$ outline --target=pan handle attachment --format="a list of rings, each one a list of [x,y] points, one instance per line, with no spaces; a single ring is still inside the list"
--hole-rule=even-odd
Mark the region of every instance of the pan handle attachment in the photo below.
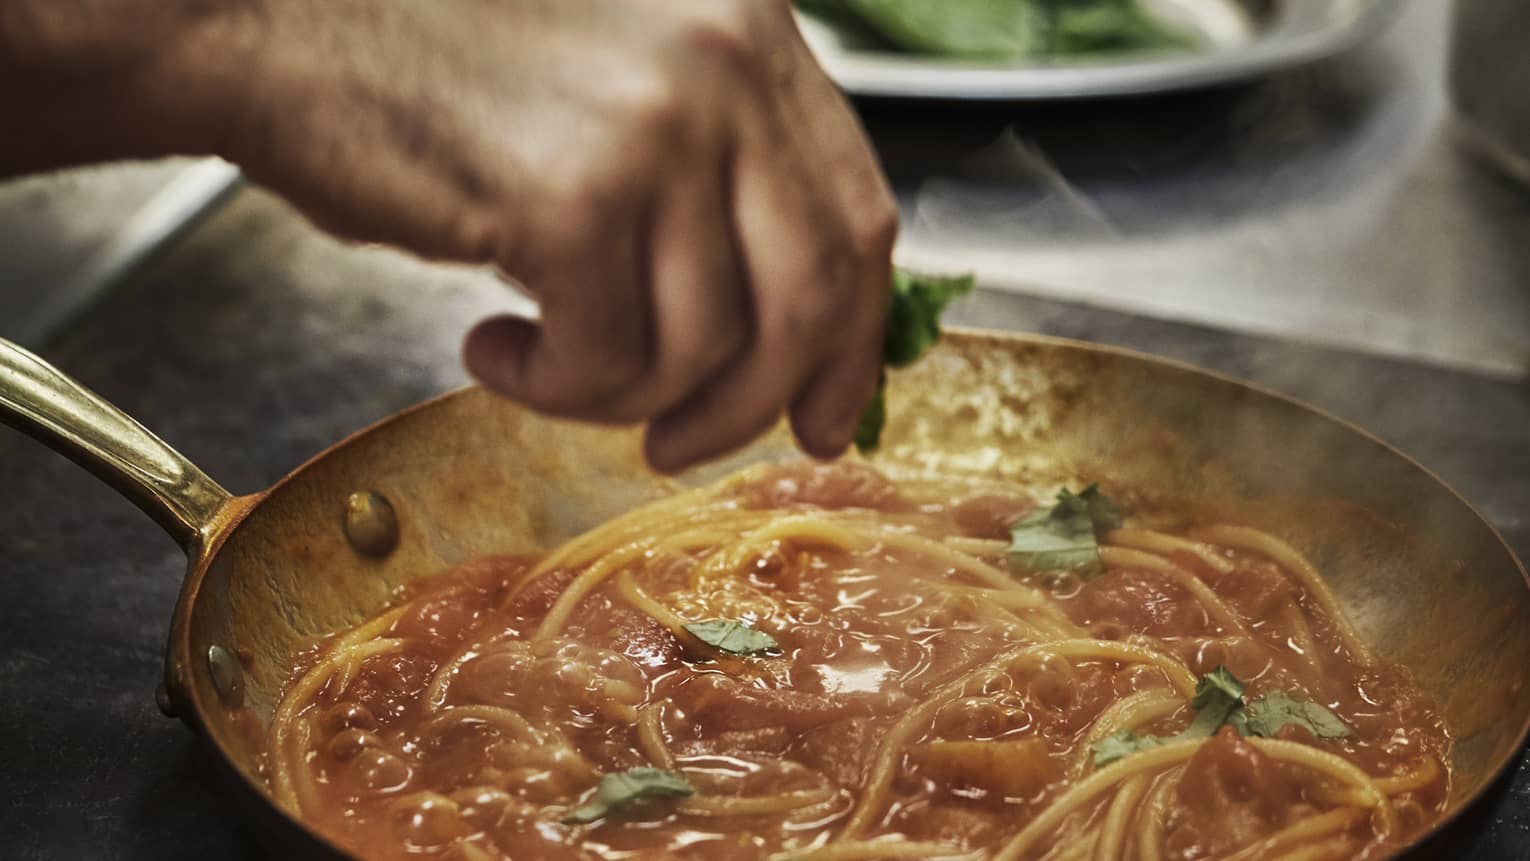
[[[189,551],[205,546],[232,496],[220,485],[126,414],[29,351],[0,338],[0,420],[28,434],[84,467],[135,503]]]

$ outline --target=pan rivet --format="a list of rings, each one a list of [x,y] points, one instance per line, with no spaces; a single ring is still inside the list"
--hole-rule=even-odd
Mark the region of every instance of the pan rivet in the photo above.
[[[213,645],[208,648],[207,657],[210,674],[215,688],[227,704],[238,704],[242,699],[242,672],[236,657],[226,649],[218,645]]]
[[[399,524],[395,509],[387,498],[374,491],[352,493],[347,501],[344,524],[345,533],[350,544],[358,552],[364,555],[379,558],[389,555],[399,544]]]
[[[175,706],[170,696],[168,688],[164,682],[160,682],[156,688],[155,695],[155,700],[158,707],[164,716],[171,718],[177,717]]]

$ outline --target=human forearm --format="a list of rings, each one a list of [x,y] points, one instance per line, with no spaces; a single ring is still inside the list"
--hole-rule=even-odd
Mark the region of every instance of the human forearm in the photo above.
[[[236,111],[260,33],[256,0],[7,0],[0,4],[0,129],[0,176],[102,160],[219,151],[223,133]]]

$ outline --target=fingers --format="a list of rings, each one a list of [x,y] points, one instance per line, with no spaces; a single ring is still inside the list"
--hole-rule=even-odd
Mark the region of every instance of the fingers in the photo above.
[[[812,122],[800,122],[816,160],[824,168],[847,226],[860,278],[853,289],[853,307],[842,345],[798,396],[791,407],[792,426],[800,441],[822,440],[832,448],[811,453],[829,457],[847,447],[855,426],[841,436],[846,411],[853,409],[856,419],[872,395],[880,374],[884,324],[891,280],[891,257],[897,231],[897,209],[869,142],[843,96],[816,64],[801,38],[792,40],[802,70],[791,78],[790,105]]]
[[[881,370],[882,330],[877,327],[858,337],[846,337],[835,354],[809,379],[790,406],[791,428],[806,453],[822,459],[829,459],[843,454],[852,441],[861,414],[873,396]]]
[[[740,447],[789,412],[794,433],[808,454],[830,458],[846,449],[879,375],[896,211],[869,146],[842,97],[817,68],[793,26],[786,2],[709,4],[696,20],[666,37],[667,52],[704,61],[664,67],[648,79],[633,75],[604,100],[591,125],[599,158],[581,148],[554,162],[554,171],[528,172],[521,191],[551,192],[537,219],[518,224],[513,240],[526,256],[499,254],[499,263],[543,300],[539,325],[505,318],[487,321],[468,335],[466,365],[487,385],[544,413],[603,422],[650,421],[645,450],[654,467],[671,472]],[[608,189],[602,206],[565,207],[561,196],[591,187]],[[644,13],[662,18],[676,8],[659,2]],[[557,235],[537,235],[538,219],[558,225]]]
[[[824,177],[830,181],[849,223],[860,238],[876,244],[881,250],[890,252],[897,229],[897,210],[887,180],[871,143],[847,99],[821,68],[798,32],[793,31],[789,43],[791,53],[799,69],[789,77],[789,89],[785,96],[792,110],[799,115],[794,124],[805,138]]]
[[[676,189],[661,207],[650,239],[653,352],[645,378],[611,403],[604,420],[627,422],[641,421],[669,410],[702,387],[749,345],[751,320],[748,291],[728,220],[726,190],[721,178],[704,169],[694,169],[676,178]]]
[[[649,364],[651,324],[639,236],[631,230],[642,219],[613,212],[604,218],[584,218],[572,213],[556,238],[537,238],[527,245],[540,250],[538,260],[509,267],[540,297],[542,319],[536,324],[509,317],[490,319],[471,330],[464,344],[464,363],[485,386],[547,414],[587,420],[603,420],[624,390],[644,377]]]
[[[858,274],[853,250],[835,205],[810,184],[813,177],[794,147],[783,145],[781,129],[758,128],[736,168],[733,220],[755,304],[755,333],[748,351],[695,395],[651,423],[645,451],[655,468],[670,472],[735,449],[767,429],[824,368],[825,358],[845,348],[847,335],[864,338],[865,323],[856,321],[852,302]],[[799,439],[809,453],[822,456],[837,454],[851,438],[860,403],[819,404],[815,399],[807,426],[799,427]],[[837,372],[823,384],[841,394],[858,384]]]
[[[607,423],[628,423],[648,419],[677,405],[722,369],[749,340],[750,308],[728,214],[729,186],[725,139],[714,135],[707,119],[677,116],[659,87],[628,84],[633,93],[619,108],[633,114],[634,139],[622,146],[610,143],[563,174],[543,179],[563,191],[548,193],[551,200],[577,195],[550,208],[545,224],[558,226],[553,236],[531,234],[520,237],[520,255],[506,253],[503,268],[534,291],[543,302],[540,327],[501,318],[471,333],[464,353],[470,370],[490,386],[541,411],[565,417]],[[573,189],[606,188],[605,194],[577,194]],[[551,241],[564,250],[547,255]]]

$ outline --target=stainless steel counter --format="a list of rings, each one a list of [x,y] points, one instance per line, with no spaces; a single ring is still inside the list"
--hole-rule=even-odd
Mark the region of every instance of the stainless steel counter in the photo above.
[[[238,182],[238,170],[218,160],[177,159],[173,160],[90,167],[0,182],[0,336],[26,344],[37,343],[90,305],[150,255],[224,198]]]

